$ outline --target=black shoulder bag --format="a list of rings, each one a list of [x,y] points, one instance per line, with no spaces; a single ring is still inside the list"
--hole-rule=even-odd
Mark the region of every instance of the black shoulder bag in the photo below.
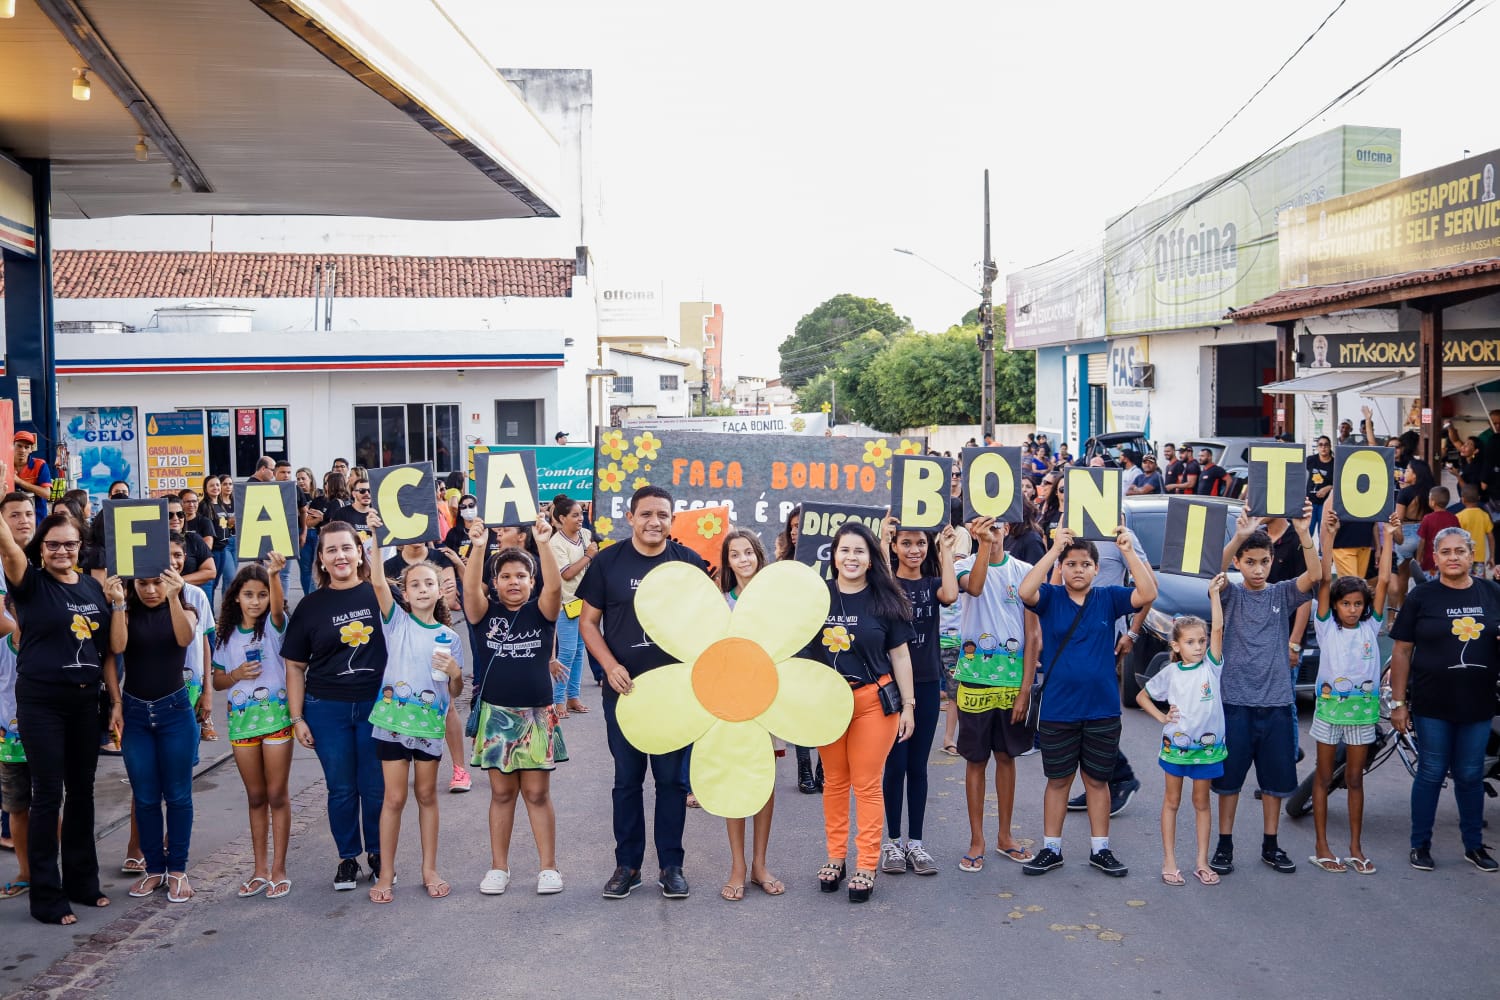
[[[1039,722],[1041,705],[1044,688],[1049,671],[1043,671],[1034,680],[1023,725],[1028,728],[1035,728]],[[1055,667],[1081,621],[1092,595],[1092,590],[1079,607],[1074,618],[1052,658],[1051,666]]]

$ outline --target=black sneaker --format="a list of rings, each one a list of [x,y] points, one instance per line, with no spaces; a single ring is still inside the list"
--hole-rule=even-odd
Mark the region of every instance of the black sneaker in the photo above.
[[[663,897],[669,899],[687,899],[691,890],[680,866],[670,866],[661,869],[658,881]]]
[[[1081,793],[1068,800],[1067,807],[1068,811],[1086,811],[1087,807],[1086,798],[1086,793]]]
[[[1494,873],[1500,870],[1500,863],[1496,862],[1494,858],[1490,856],[1485,847],[1482,847],[1465,852],[1464,857],[1480,871],[1486,873]]]
[[[356,888],[361,872],[358,862],[353,859],[341,859],[337,869],[333,884],[334,889],[340,891],[352,890]]]
[[[381,873],[381,857],[379,853],[372,853],[367,854],[367,860],[370,870],[370,881],[373,883],[379,880]],[[399,881],[399,876],[393,873],[392,884],[393,888]]]
[[[1210,869],[1221,876],[1231,873],[1234,869],[1232,849],[1218,848],[1211,857],[1209,865]]]
[[[1030,876],[1037,876],[1042,875],[1051,870],[1062,866],[1064,862],[1062,855],[1056,851],[1044,847],[1033,860],[1023,865],[1023,874]]]
[[[1412,868],[1422,871],[1434,871],[1435,865],[1428,846],[1414,848],[1410,851],[1409,862]]]
[[[1281,873],[1292,873],[1296,872],[1296,866],[1283,849],[1277,847],[1276,849],[1262,852],[1261,858],[1264,863]]]
[[[1111,806],[1110,817],[1116,816],[1124,810],[1141,786],[1139,779],[1134,778],[1111,787]]]
[[[1100,851],[1091,854],[1089,860],[1090,865],[1112,877],[1125,877],[1128,873],[1128,868],[1115,857],[1110,849],[1106,848]]]
[[[627,897],[633,889],[640,886],[642,882],[639,870],[621,866],[616,868],[603,890],[602,897],[608,899],[621,899]]]

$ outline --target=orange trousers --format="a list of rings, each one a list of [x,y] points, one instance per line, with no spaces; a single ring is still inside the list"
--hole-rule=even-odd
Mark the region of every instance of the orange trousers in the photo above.
[[[848,851],[851,789],[855,800],[857,823],[855,839],[857,858],[855,868],[874,872],[878,865],[885,817],[882,784],[885,761],[895,741],[899,724],[899,714],[884,715],[876,685],[867,684],[854,690],[854,709],[850,725],[844,734],[832,744],[818,748],[824,770],[823,802],[828,859],[844,859]]]

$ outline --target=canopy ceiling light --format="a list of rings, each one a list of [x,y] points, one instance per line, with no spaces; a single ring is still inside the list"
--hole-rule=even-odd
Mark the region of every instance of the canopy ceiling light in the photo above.
[[[170,191],[174,194],[179,194],[183,191],[184,186],[178,174],[174,172],[169,187]]]
[[[76,75],[72,83],[72,96],[74,100],[84,102],[91,100],[91,84],[87,77],[88,67],[75,68]]]
[[[7,19],[14,18],[16,10],[15,0],[0,0],[0,19]]]
[[[148,161],[149,155],[149,149],[144,135],[140,135],[137,142],[134,147],[135,159],[139,162],[144,162]]]

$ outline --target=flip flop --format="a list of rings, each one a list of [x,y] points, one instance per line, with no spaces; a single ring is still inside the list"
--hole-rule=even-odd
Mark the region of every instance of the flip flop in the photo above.
[[[289,878],[272,882],[269,890],[266,894],[266,898],[271,899],[279,899],[289,894],[292,886],[292,882]]]
[[[726,901],[739,901],[743,899],[745,887],[744,885],[735,885],[726,883],[721,889],[720,896]]]
[[[141,875],[146,874],[145,858],[141,857],[127,857],[121,865],[120,870],[122,874],[131,875]]]
[[[1185,880],[1179,870],[1172,870],[1161,872],[1161,879],[1167,886],[1180,887],[1185,885]]]
[[[767,878],[769,879],[762,880],[751,878],[750,883],[758,887],[768,895],[775,896],[779,896],[785,892],[785,886],[780,880],[774,877]]]
[[[29,882],[23,881],[8,883],[0,890],[0,898],[13,898],[25,893],[29,890]]]
[[[1363,875],[1371,875],[1377,872],[1375,864],[1367,858],[1360,858],[1350,857],[1344,859],[1345,863],[1353,868],[1356,873]]]
[[[956,745],[951,743],[949,744],[945,744],[942,748],[942,752],[947,755],[956,757],[960,755]]]
[[[686,798],[686,805],[688,808],[697,809],[701,808],[701,804],[695,795],[691,793],[689,793]]]
[[[1007,859],[1020,864],[1024,864],[1034,860],[1034,854],[1021,848],[1005,849],[997,847],[995,849],[996,854]]]
[[[450,886],[445,880],[439,879],[437,881],[424,884],[430,898],[436,899],[448,896],[451,890]]]
[[[391,888],[385,888],[373,887],[368,890],[368,897],[372,903],[383,904],[390,904],[393,900],[393,894]]]
[[[977,873],[983,870],[985,858],[983,854],[979,855],[973,856],[964,855],[958,865],[959,869],[964,872]]]
[[[269,879],[257,876],[242,883],[237,893],[238,898],[249,898],[259,895],[272,886]]]
[[[1220,883],[1220,876],[1210,869],[1204,868],[1197,868],[1194,873],[1195,877],[1205,886],[1212,886]]]
[[[1342,862],[1336,857],[1325,857],[1309,856],[1309,861],[1315,866],[1329,873],[1343,873],[1348,870]]]

